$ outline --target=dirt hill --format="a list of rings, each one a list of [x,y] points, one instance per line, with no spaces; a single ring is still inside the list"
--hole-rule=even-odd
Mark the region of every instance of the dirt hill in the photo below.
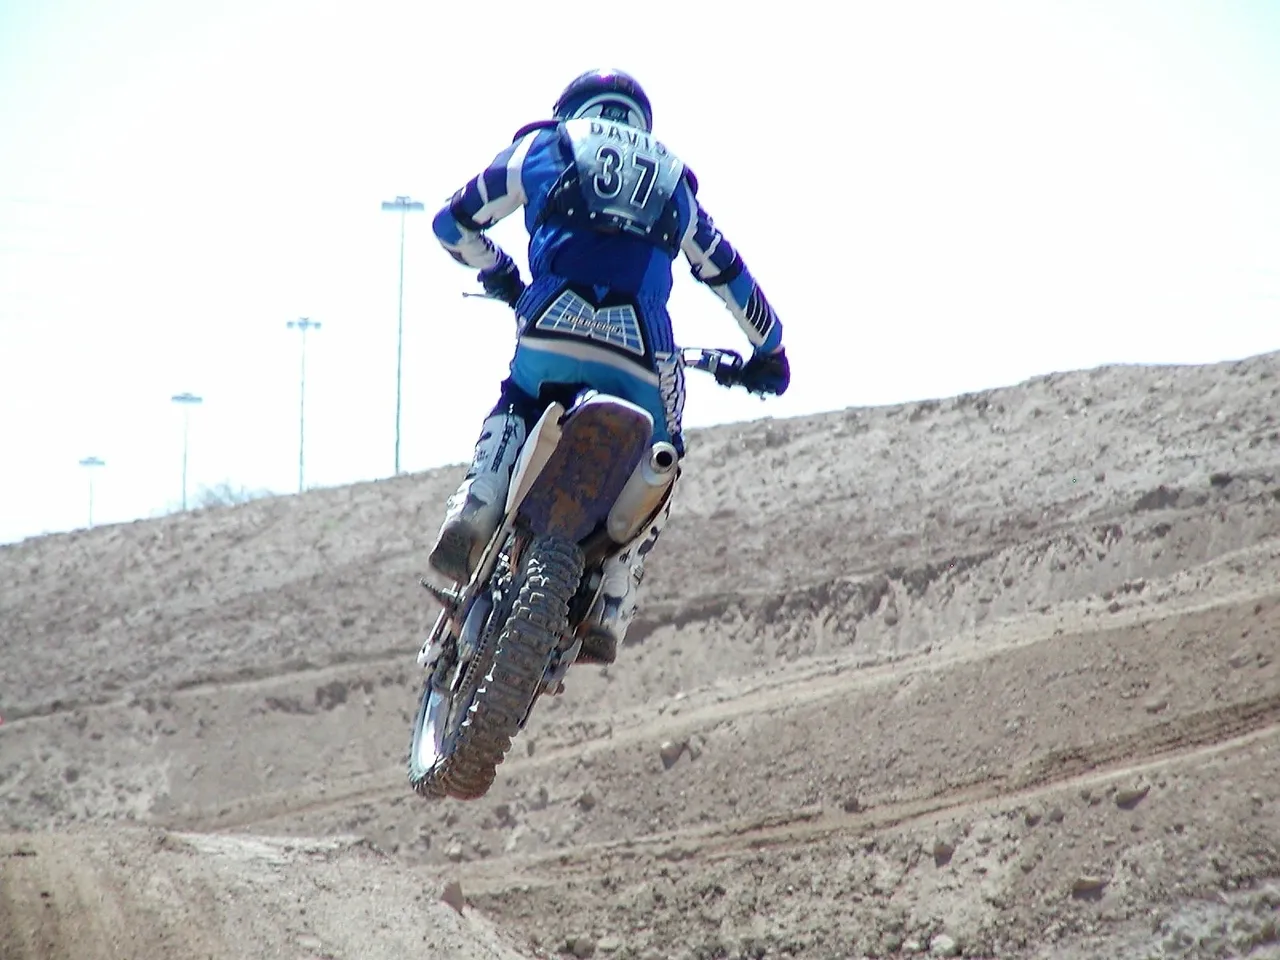
[[[673,518],[650,564],[642,615],[614,667],[576,669],[563,696],[544,702],[484,800],[428,803],[410,793],[402,769],[419,678],[413,657],[437,610],[416,581],[458,468],[33,540],[0,548],[0,850],[0,958],[72,958],[447,957],[765,958],[962,957],[1280,957],[1280,353],[1203,367],[1102,367],[955,398],[694,431]]]

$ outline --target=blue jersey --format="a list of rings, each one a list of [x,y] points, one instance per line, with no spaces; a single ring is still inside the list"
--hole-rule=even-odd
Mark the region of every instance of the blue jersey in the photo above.
[[[775,313],[738,254],[697,200],[697,181],[671,150],[642,130],[595,118],[539,123],[524,128],[484,171],[467,183],[433,219],[435,236],[457,261],[478,270],[493,267],[506,256],[483,231],[522,207],[529,236],[528,262],[533,277],[516,307],[521,342],[538,337],[541,349],[658,369],[675,348],[667,304],[672,288],[672,262],[683,252],[694,276],[719,295],[755,349],[770,353],[781,347],[782,327]]]

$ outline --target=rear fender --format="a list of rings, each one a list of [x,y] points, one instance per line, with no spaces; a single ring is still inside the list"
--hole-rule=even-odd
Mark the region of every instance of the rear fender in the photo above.
[[[553,534],[576,544],[607,519],[608,513],[643,456],[648,452],[654,428],[652,416],[640,406],[608,394],[598,393],[586,396],[565,415],[557,443],[525,490],[516,498],[514,517],[535,535]]]

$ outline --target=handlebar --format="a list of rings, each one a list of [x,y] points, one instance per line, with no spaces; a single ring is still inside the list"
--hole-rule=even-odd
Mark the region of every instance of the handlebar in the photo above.
[[[681,364],[685,367],[704,371],[711,374],[719,385],[727,387],[742,385],[740,375],[745,362],[741,354],[729,349],[692,347],[680,349]]]

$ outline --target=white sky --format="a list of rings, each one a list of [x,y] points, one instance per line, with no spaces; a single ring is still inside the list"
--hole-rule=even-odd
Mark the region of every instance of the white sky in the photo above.
[[[333,486],[393,472],[398,221],[379,202],[406,193],[429,207],[407,221],[401,467],[410,471],[466,459],[510,358],[512,322],[504,307],[458,296],[478,286],[430,237],[430,214],[507,143],[520,123],[544,117],[565,82],[591,65],[617,65],[636,74],[653,98],[657,132],[699,174],[703,202],[755,272],[783,319],[794,378],[788,396],[765,403],[692,375],[687,426],[947,395],[1015,382],[1036,373],[1116,362],[1211,362],[1280,348],[1280,5],[1222,0],[787,3],[736,5],[655,2],[583,10],[539,1],[443,4],[374,0],[357,5],[297,0],[0,0],[0,542],[86,524],[87,478],[78,460],[97,454],[95,522],[123,521],[173,509],[181,496],[182,413],[168,397],[189,390],[206,399],[191,415],[188,490],[222,482],[289,493],[297,485],[299,335],[284,324],[305,315],[324,324],[308,338],[306,483]],[[745,347],[732,318],[678,263],[672,308],[682,344]],[[525,266],[524,229],[513,216],[492,234]]]

